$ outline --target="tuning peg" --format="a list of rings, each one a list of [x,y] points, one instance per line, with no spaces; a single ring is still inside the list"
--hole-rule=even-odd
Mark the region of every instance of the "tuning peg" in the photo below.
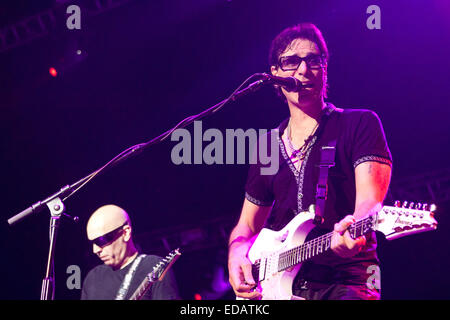
[[[427,211],[428,211],[429,205],[426,203],[424,203],[422,207],[422,210]]]
[[[407,208],[408,206],[408,202],[406,201],[404,201],[402,206],[403,208]]]
[[[409,209],[414,209],[415,203],[413,202],[412,201],[409,205]]]
[[[438,207],[434,204],[431,204],[429,211],[434,212],[437,208]]]
[[[422,204],[421,203],[417,203],[415,207],[415,209],[420,210],[422,209]]]
[[[394,205],[396,207],[401,207],[401,202],[399,200],[395,200]]]

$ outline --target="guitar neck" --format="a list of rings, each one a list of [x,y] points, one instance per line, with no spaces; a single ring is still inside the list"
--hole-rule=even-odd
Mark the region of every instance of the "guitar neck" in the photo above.
[[[141,299],[146,292],[150,289],[154,282],[161,281],[175,261],[178,259],[181,254],[178,248],[177,250],[172,251],[169,255],[164,258],[154,267],[153,266],[153,271],[146,276],[139,286],[135,291],[129,300],[137,300]]]
[[[298,264],[306,261],[327,251],[331,248],[331,240],[333,232],[328,233],[306,242],[299,246],[280,253],[278,261],[278,271],[282,271]],[[354,239],[363,235],[369,230],[372,230],[373,217],[369,217],[356,222],[349,227],[348,230],[352,238]]]
[[[149,290],[153,283],[153,281],[150,281],[149,277],[148,276],[144,278],[144,279],[139,286],[132,295],[129,300],[140,300],[145,293]]]

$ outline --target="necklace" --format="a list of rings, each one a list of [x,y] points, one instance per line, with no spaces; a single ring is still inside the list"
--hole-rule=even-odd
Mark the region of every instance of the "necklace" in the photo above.
[[[306,156],[306,154],[309,149],[312,139],[313,136],[317,128],[319,123],[317,122],[315,126],[312,130],[309,136],[305,139],[303,144],[299,149],[295,149],[291,140],[291,118],[288,123],[287,130],[287,141],[292,153],[291,157],[298,157],[299,161],[303,160]]]

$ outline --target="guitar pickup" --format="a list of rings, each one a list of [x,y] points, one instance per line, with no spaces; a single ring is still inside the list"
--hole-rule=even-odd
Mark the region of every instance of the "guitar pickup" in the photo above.
[[[259,269],[259,273],[258,277],[259,281],[263,281],[265,278],[266,271],[267,265],[267,258],[262,258],[260,261]]]

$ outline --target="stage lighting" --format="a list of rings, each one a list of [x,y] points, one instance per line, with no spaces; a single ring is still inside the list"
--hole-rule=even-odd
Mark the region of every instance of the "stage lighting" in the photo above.
[[[198,293],[195,293],[194,296],[194,300],[202,300],[202,296]]]
[[[57,75],[57,72],[55,68],[51,67],[49,70],[50,75],[54,77],[58,76]]]

